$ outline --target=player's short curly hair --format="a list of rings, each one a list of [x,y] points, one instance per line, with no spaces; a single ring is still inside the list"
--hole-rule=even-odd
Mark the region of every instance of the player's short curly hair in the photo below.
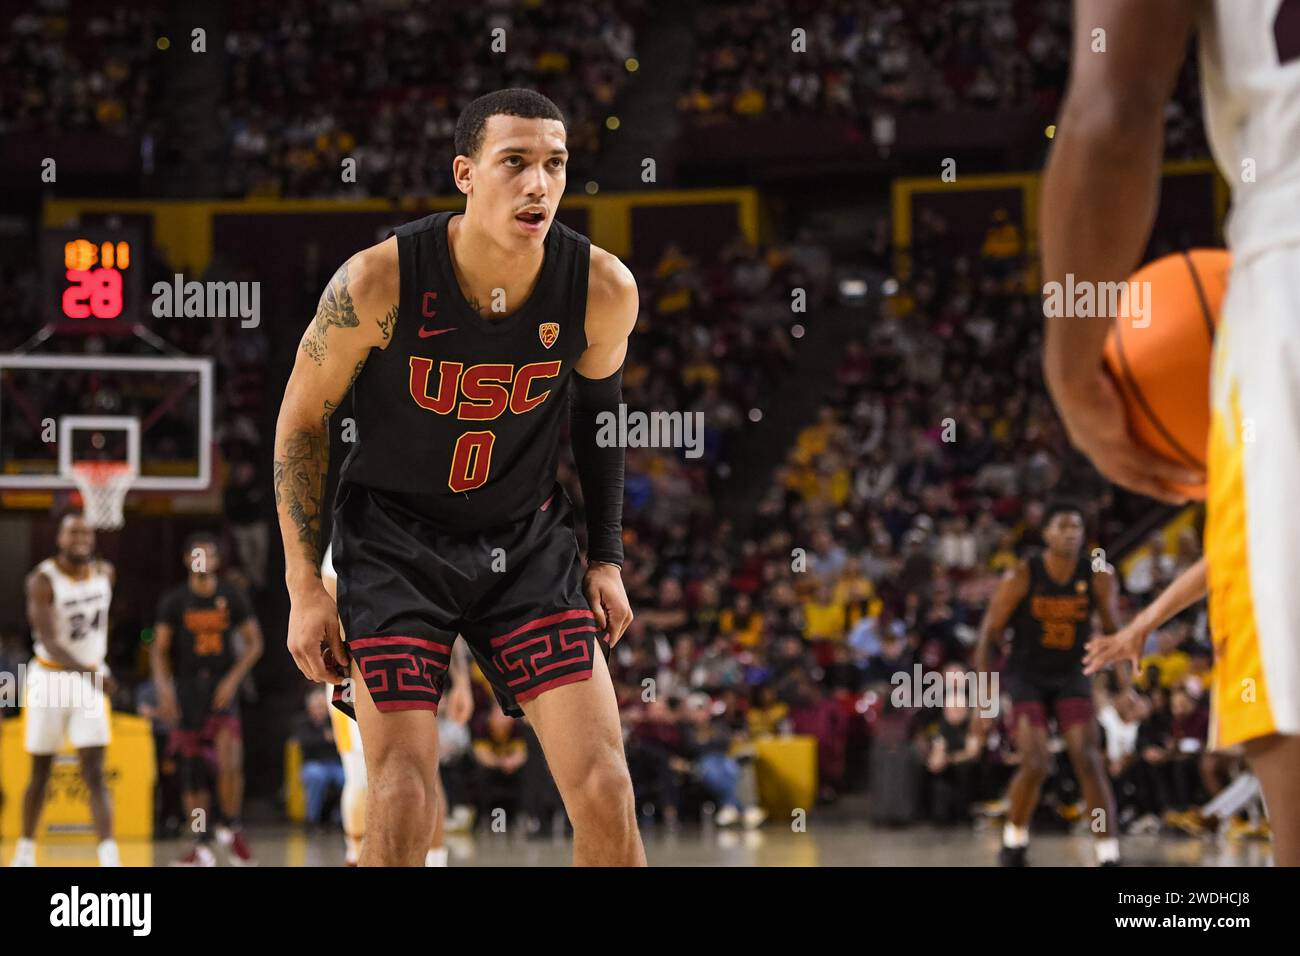
[[[1072,513],[1077,514],[1086,524],[1087,518],[1085,510],[1080,502],[1068,497],[1057,497],[1048,502],[1043,513],[1042,527],[1047,528],[1058,514],[1067,514]]]
[[[454,135],[454,147],[457,154],[476,159],[483,144],[486,123],[493,115],[506,115],[529,119],[555,119],[567,127],[563,114],[551,99],[536,91],[522,88],[507,88],[478,97],[463,110],[457,122]]]
[[[210,531],[196,531],[185,538],[182,555],[187,559],[191,556],[194,550],[201,545],[211,545],[219,554],[221,550],[220,536]]]

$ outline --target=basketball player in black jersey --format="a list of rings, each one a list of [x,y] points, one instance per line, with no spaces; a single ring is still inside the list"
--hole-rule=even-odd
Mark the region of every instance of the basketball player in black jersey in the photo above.
[[[1048,717],[1053,717],[1064,740],[1087,806],[1099,864],[1117,865],[1119,857],[1114,800],[1100,749],[1090,682],[1083,674],[1082,661],[1095,613],[1105,634],[1118,628],[1117,591],[1113,570],[1108,567],[1094,571],[1084,550],[1084,519],[1081,511],[1071,503],[1057,502],[1048,506],[1043,524],[1044,549],[1024,559],[1004,576],[993,596],[982,623],[974,660],[978,673],[987,672],[991,648],[1000,643],[1008,626],[1014,631],[1005,675],[1013,704],[1012,719],[1020,765],[1008,788],[1009,809],[999,861],[1004,865],[1027,864],[1028,825],[1038,801],[1041,785],[1051,772],[1052,760],[1049,748]]]
[[[193,825],[194,811],[215,812],[217,840],[234,866],[256,865],[239,823],[244,791],[242,733],[238,704],[239,687],[261,655],[264,641],[253,610],[242,592],[219,578],[219,550],[213,535],[198,532],[186,541],[182,556],[188,571],[186,583],[167,592],[159,602],[150,665],[158,696],[160,717],[173,728],[172,745],[179,758],[183,796]],[[178,865],[211,867],[216,861],[210,847],[210,830],[205,824],[195,832],[195,840]],[[205,751],[215,753],[216,773],[213,782]],[[217,801],[211,800],[214,781]]]
[[[291,599],[288,648],[307,677],[336,684],[335,704],[358,719],[370,782],[362,865],[420,865],[429,846],[437,763],[436,713],[454,637],[463,635],[506,713],[531,720],[574,826],[575,863],[644,865],[607,657],[633,618],[620,576],[624,450],[596,444],[597,416],[621,402],[621,371],[639,306],[635,282],[623,263],[554,219],[566,182],[565,119],[549,98],[514,88],[479,97],[459,117],[453,175],[467,202],[464,214],[441,213],[401,226],[392,237],[349,258],[332,279],[304,336],[280,411],[275,445],[275,486]],[[333,508],[332,557],[337,574],[337,609],[320,582],[321,526],[330,416],[351,390],[358,438],[343,466]],[[561,429],[570,417],[572,442],[586,505],[588,544],[585,567],[576,541],[572,505],[555,479]]]

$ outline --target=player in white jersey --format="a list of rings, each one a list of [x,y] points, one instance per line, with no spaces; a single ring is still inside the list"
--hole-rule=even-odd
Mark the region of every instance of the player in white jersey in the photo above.
[[[365,826],[365,814],[368,780],[361,735],[356,722],[332,705],[329,710],[336,745],[343,765],[345,780],[341,801],[341,812],[345,839],[347,864],[352,866],[358,863]],[[454,643],[448,675],[451,685],[438,715],[440,758],[447,758],[464,751],[469,745],[467,725],[473,710],[473,698],[470,683],[468,653],[463,642]],[[432,839],[426,855],[426,866],[446,866],[448,857],[445,845],[446,795],[439,769],[435,787],[437,801]],[[322,563],[321,574],[325,589],[334,598],[337,582],[332,560],[332,548],[327,546]],[[327,686],[324,693],[332,695],[333,686]]]
[[[34,658],[27,667],[25,686],[25,749],[32,758],[31,777],[23,799],[22,832],[13,861],[14,866],[35,866],[35,837],[54,758],[66,739],[77,750],[98,840],[98,858],[101,866],[120,866],[117,846],[112,836],[112,816],[108,792],[103,779],[104,754],[110,740],[109,696],[113,682],[106,663],[109,615],[115,572],[110,562],[95,558],[95,534],[80,513],[69,513],[59,522],[56,556],[43,561],[26,577],[27,613],[34,643]]]
[[[1211,382],[1206,541],[1210,620],[1216,658],[1212,696],[1211,747],[1243,746],[1260,781],[1275,837],[1275,862],[1300,866],[1300,591],[1291,579],[1300,560],[1300,516],[1291,487],[1300,475],[1300,0],[1076,0],[1071,78],[1044,180],[1040,222],[1044,282],[1120,282],[1133,272],[1147,244],[1159,192],[1165,108],[1194,31],[1199,33],[1205,112],[1212,150],[1233,195],[1227,234],[1234,261],[1216,337]],[[1164,462],[1138,447],[1128,432],[1123,406],[1101,368],[1100,356],[1111,318],[1048,318],[1043,373],[1073,442],[1110,479],[1156,499],[1179,501],[1164,482],[1196,482],[1206,477]]]

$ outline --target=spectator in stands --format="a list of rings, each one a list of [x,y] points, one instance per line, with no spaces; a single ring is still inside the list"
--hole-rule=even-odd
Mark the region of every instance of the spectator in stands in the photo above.
[[[268,484],[257,477],[255,466],[249,460],[234,464],[230,482],[225,492],[224,511],[229,523],[240,565],[245,572],[253,589],[260,590],[265,586],[269,538],[269,524],[264,515]]]
[[[499,705],[494,705],[487,718],[484,733],[473,741],[473,752],[477,767],[476,784],[478,817],[480,821],[487,820],[490,826],[497,826],[495,813],[500,809],[509,818],[519,806],[523,793],[520,772],[528,759],[527,744],[515,719],[504,714]]]
[[[682,748],[700,782],[718,807],[714,820],[718,826],[727,827],[740,822],[749,830],[761,825],[766,814],[754,803],[752,773],[742,789],[742,766],[732,752],[734,746],[743,742],[743,738],[736,734],[721,715],[715,716],[708,696],[699,694],[686,701],[686,718],[682,725]]]
[[[927,737],[926,769],[930,779],[931,819],[941,825],[968,821],[971,806],[977,798],[979,778],[980,738],[971,732],[972,702],[965,701],[963,693],[951,699],[945,693],[945,702],[937,719],[930,726]],[[945,686],[965,687],[956,681],[965,675],[963,664],[953,661],[944,666]]]
[[[330,706],[324,693],[314,689],[307,694],[304,712],[296,718],[291,736],[297,741],[301,755],[301,781],[306,795],[306,821],[311,826],[325,825],[324,812],[326,801],[332,792],[341,792],[345,780],[342,764],[335,744],[332,726],[328,710]]]

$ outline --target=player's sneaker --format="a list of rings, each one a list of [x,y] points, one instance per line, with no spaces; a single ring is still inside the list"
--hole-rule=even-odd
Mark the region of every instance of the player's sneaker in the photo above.
[[[1249,839],[1261,839],[1266,841],[1271,839],[1271,831],[1266,820],[1260,820],[1257,824],[1240,817],[1234,817],[1229,821],[1225,834],[1228,839],[1234,841]]]
[[[1019,867],[1028,865],[1027,854],[1027,847],[1012,847],[1003,845],[1000,850],[998,857],[998,862],[999,866],[1008,867]]]
[[[1131,835],[1154,835],[1160,833],[1162,827],[1160,818],[1154,814],[1148,813],[1136,820],[1129,826],[1128,833]]]
[[[179,860],[175,861],[172,865],[182,867],[213,867],[217,866],[215,856],[210,848],[203,844],[196,843],[191,845],[190,850]]]
[[[10,863],[10,867],[36,867],[36,850],[34,840],[20,838],[17,842],[15,853]]]
[[[745,829],[752,830],[758,828],[767,819],[767,813],[763,808],[756,806],[751,806],[743,812],[742,819]]]
[[[1193,837],[1199,837],[1206,834],[1207,829],[1198,811],[1193,809],[1185,811],[1168,811],[1165,815],[1165,825]]]
[[[120,853],[118,846],[115,841],[110,839],[102,842],[97,849],[97,855],[99,866],[112,868],[121,867]]]
[[[216,834],[218,843],[226,853],[230,864],[234,866],[258,866],[244,838],[242,830],[223,827],[219,827]]]
[[[728,827],[734,825],[739,819],[740,814],[737,808],[733,805],[726,805],[719,810],[715,818],[716,825],[720,827]]]
[[[447,816],[444,824],[445,832],[450,833],[467,833],[472,830],[475,819],[475,811],[467,805],[461,804],[453,807],[451,813]]]

